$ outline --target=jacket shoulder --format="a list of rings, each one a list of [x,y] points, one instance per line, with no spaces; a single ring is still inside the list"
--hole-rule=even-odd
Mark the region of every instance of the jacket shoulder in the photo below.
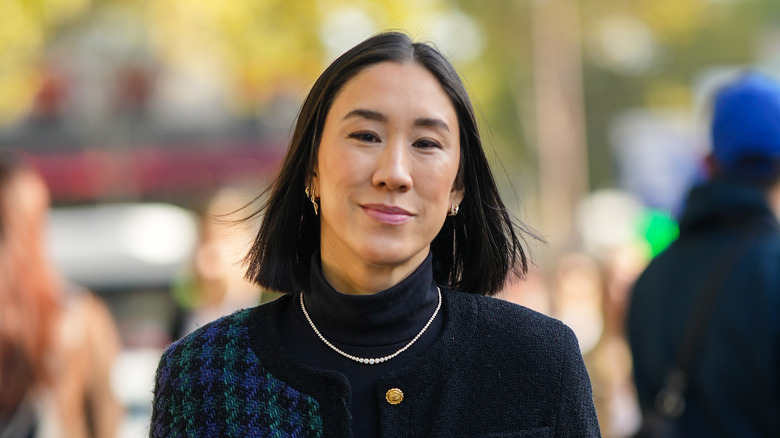
[[[512,433],[538,431],[544,425],[557,436],[598,436],[598,424],[593,405],[590,382],[574,332],[560,321],[523,306],[500,299],[457,292],[447,292],[449,327],[437,368],[429,374],[421,373],[420,384],[424,387],[440,378],[452,402],[468,406],[468,418],[459,413],[458,420],[453,420],[453,430],[462,430],[480,423],[480,429],[504,430]],[[444,377],[438,377],[440,367],[448,370]],[[502,411],[510,414],[497,417]],[[511,413],[524,412],[519,416]],[[498,423],[490,424],[499,417]]]
[[[493,339],[497,342],[515,342],[522,341],[526,343],[547,345],[548,349],[551,341],[555,343],[561,341],[569,344],[572,338],[576,339],[571,329],[559,320],[518,304],[497,298],[475,295],[451,290],[450,297],[454,312],[462,313],[461,317],[474,318],[475,328],[485,339]]]
[[[254,308],[250,308],[237,311],[229,315],[221,317],[202,326],[169,345],[164,353],[164,357],[174,355],[178,352],[189,349],[194,347],[199,348],[205,345],[213,345],[215,346],[227,343],[229,336],[242,335],[248,334],[248,330],[246,324]]]
[[[319,402],[270,373],[252,349],[250,330],[260,319],[270,317],[278,305],[269,303],[258,307],[242,310],[207,324],[169,346],[162,356],[156,374],[150,436],[158,437],[179,436],[298,436],[307,437],[321,434],[323,420]]]
[[[285,297],[282,298],[253,307],[238,310],[231,314],[221,317],[202,326],[169,345],[166,349],[164,356],[175,354],[179,351],[194,347],[200,347],[207,344],[215,346],[225,346],[229,345],[234,346],[240,342],[250,342],[250,326],[260,323],[278,315]]]

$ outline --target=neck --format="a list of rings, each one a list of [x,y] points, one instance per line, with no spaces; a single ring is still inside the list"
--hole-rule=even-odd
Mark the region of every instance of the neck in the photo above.
[[[422,253],[403,263],[390,265],[372,264],[364,261],[355,263],[345,261],[335,257],[331,257],[326,248],[321,248],[321,267],[323,276],[333,288],[341,293],[351,295],[371,295],[390,288],[401,282],[411,274],[422,264],[428,254]]]

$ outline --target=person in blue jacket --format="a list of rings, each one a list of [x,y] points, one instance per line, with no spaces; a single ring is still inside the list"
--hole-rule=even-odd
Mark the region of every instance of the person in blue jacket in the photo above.
[[[748,71],[715,93],[712,128],[711,178],[691,190],[681,217],[679,239],[651,262],[634,286],[628,317],[628,336],[633,356],[635,381],[640,404],[646,412],[667,411],[667,436],[700,437],[780,437],[780,230],[776,216],[780,204],[780,84],[764,74]],[[676,403],[658,395],[672,368],[685,354],[690,357],[685,384],[676,376],[685,403]],[[712,292],[711,309],[697,296]],[[689,336],[696,341],[685,342],[691,347],[680,347]],[[687,335],[693,330],[700,330],[700,336]]]
[[[262,223],[248,257],[248,278],[265,288],[286,293],[279,299],[217,320],[170,346],[161,359],[156,378],[150,436],[313,437],[477,437],[482,436],[599,437],[589,378],[574,333],[560,322],[520,306],[489,297],[501,290],[509,273],[523,274],[527,268],[526,230],[516,225],[499,195],[483,151],[471,103],[458,74],[440,52],[401,33],[381,33],[362,42],[335,60],[315,82],[301,109],[286,157],[261,211]]]

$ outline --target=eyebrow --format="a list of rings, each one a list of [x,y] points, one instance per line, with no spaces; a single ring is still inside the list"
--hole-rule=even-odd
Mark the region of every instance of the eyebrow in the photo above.
[[[388,120],[387,116],[379,112],[365,109],[355,109],[346,114],[344,118],[345,119],[356,117],[382,122],[387,122]],[[449,126],[442,120],[434,118],[419,118],[414,121],[415,126],[440,128],[448,132],[450,132]]]
[[[415,125],[418,126],[440,128],[448,132],[450,132],[449,126],[443,121],[439,119],[431,118],[419,118],[415,120]]]

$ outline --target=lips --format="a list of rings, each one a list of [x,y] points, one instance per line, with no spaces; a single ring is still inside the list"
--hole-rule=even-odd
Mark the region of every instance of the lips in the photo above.
[[[381,223],[392,225],[400,225],[410,220],[413,216],[413,214],[399,207],[380,204],[366,204],[361,206],[366,214],[373,219]]]

